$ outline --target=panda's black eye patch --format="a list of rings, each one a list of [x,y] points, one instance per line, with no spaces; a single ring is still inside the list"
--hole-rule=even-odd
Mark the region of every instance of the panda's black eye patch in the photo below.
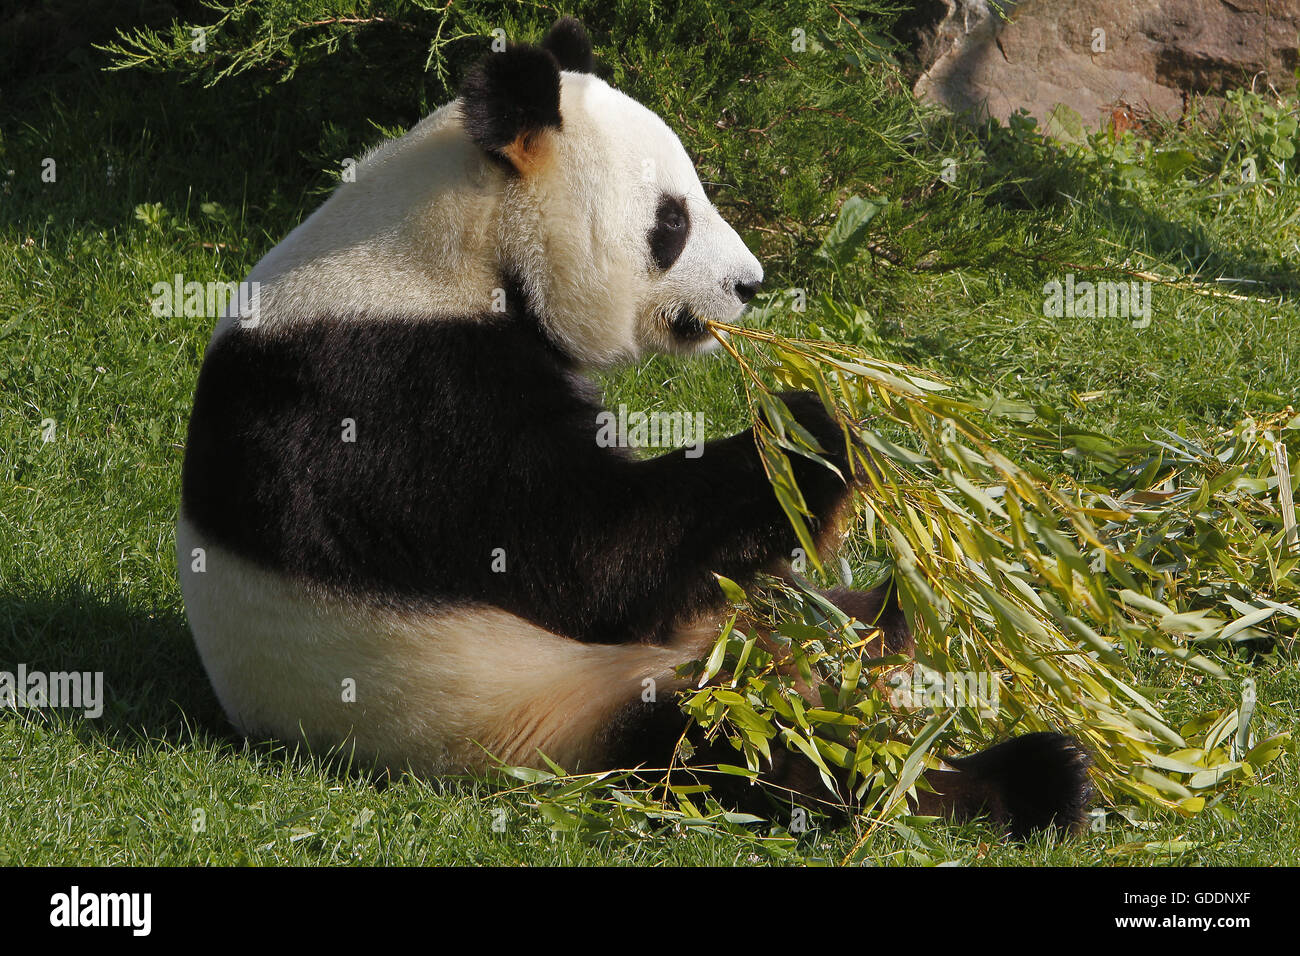
[[[685,245],[690,229],[690,221],[686,206],[681,198],[666,193],[661,196],[657,207],[655,224],[649,234],[649,244],[652,257],[656,265],[663,270],[670,268],[680,255]]]

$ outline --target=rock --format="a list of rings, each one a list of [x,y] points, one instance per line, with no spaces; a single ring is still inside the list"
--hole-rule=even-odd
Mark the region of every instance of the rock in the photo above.
[[[1187,110],[1192,94],[1214,97],[1236,87],[1272,85],[1279,90],[1294,89],[1300,19],[1300,0],[1007,0],[1002,5],[1007,20],[995,13],[987,0],[922,0],[910,22],[911,40],[922,70],[914,91],[955,111],[971,111],[1003,120],[1023,107],[1045,124],[1073,110],[1087,127],[1098,128],[1116,117],[1136,113],[1178,117]],[[1056,134],[1078,134],[1057,124]]]

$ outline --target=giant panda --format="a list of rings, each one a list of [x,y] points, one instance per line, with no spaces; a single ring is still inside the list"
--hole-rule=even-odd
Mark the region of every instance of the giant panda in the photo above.
[[[704,444],[703,453],[642,458],[595,441],[601,400],[587,373],[651,353],[698,354],[716,345],[704,322],[737,319],[764,279],[761,265],[710,202],[680,141],[658,116],[595,76],[589,39],[580,24],[565,18],[540,42],[490,54],[465,78],[459,97],[363,159],[326,202],[263,258],[247,278],[259,288],[256,317],[229,314],[218,322],[198,375],[185,455],[176,545],[183,597],[199,654],[224,711],[240,733],[346,752],[357,764],[430,776],[485,773],[498,762],[541,767],[544,756],[571,771],[666,766],[686,723],[675,696],[688,685],[677,668],[708,653],[726,605],[713,573],[747,584],[761,572],[781,573],[798,543],[764,473],[752,430]],[[1013,834],[1079,828],[1088,792],[1087,757],[1067,735],[1033,733],[930,772],[916,808],[961,819],[986,813]],[[834,545],[852,490],[835,471],[802,458],[793,464],[822,548]],[[829,593],[845,612],[879,627],[878,652],[910,650],[909,629],[887,587]],[[791,412],[849,476],[844,434],[815,396],[784,395]],[[816,773],[794,753],[776,753],[769,778],[812,802],[828,796]],[[701,742],[695,760],[735,761],[730,754]]]

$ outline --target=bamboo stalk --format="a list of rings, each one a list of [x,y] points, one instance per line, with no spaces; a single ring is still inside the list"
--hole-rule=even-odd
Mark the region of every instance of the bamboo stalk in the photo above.
[[[1275,466],[1278,479],[1278,500],[1285,532],[1282,543],[1282,551],[1284,555],[1294,553],[1300,543],[1300,530],[1297,526],[1296,512],[1291,485],[1287,446],[1280,441],[1275,444]]]

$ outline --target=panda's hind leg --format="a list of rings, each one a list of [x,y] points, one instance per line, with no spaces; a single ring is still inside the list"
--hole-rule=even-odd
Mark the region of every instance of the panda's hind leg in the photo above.
[[[1013,839],[1024,839],[1036,831],[1054,829],[1063,834],[1074,834],[1083,830],[1092,790],[1089,774],[1090,758],[1074,738],[1060,733],[1042,732],[1014,737],[968,757],[947,759],[950,770],[931,770],[924,775],[933,792],[920,790],[914,806],[918,813],[945,817],[960,822],[984,816],[1005,829]],[[867,591],[840,588],[819,592],[845,613],[862,622],[879,628],[880,636],[867,646],[867,653],[877,657],[896,654],[913,655],[914,643],[906,617],[899,606],[891,581]]]
[[[931,790],[918,790],[914,811],[962,822],[985,816],[1016,840],[1049,828],[1068,835],[1082,831],[1091,791],[1088,755],[1072,737],[1056,733],[1035,733],[1013,738],[970,756],[945,760],[950,769],[928,771],[924,777]],[[740,754],[724,740],[706,740],[698,727],[689,724],[679,705],[677,692],[691,689],[668,677],[655,685],[656,693],[643,693],[640,685],[627,686],[625,704],[615,710],[591,744],[599,764],[606,768],[661,770],[669,765],[684,734],[694,750],[690,763],[697,771],[721,763],[741,763]],[[721,803],[735,809],[768,816],[778,804],[796,804],[828,812],[833,821],[843,820],[847,807],[827,788],[815,766],[803,756],[784,747],[772,747],[772,764],[762,773],[766,788],[751,784],[746,778],[713,772],[705,779]],[[838,589],[820,592],[844,612],[881,632],[866,652],[876,657],[913,652],[912,636],[889,582],[869,591]],[[680,633],[671,645],[683,661],[707,653],[717,622],[705,622],[698,628]],[[811,688],[799,687],[801,693],[813,700]],[[840,780],[841,795],[847,795],[846,780]]]
[[[1062,835],[1078,834],[1085,828],[1086,812],[1093,791],[1089,777],[1090,758],[1077,741],[1068,735],[1041,731],[1012,738],[970,756],[945,760],[954,770],[930,770],[924,776],[934,792],[918,791],[916,808],[919,813],[946,817],[961,822],[984,816],[1005,829],[1013,839],[1024,840],[1037,831],[1053,829]]]

